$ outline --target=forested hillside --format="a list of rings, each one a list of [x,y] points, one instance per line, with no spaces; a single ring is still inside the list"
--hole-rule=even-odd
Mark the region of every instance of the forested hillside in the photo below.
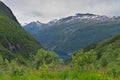
[[[111,74],[115,76],[119,76],[120,72],[120,34],[113,37],[114,38],[107,39],[98,43],[94,44],[93,44],[89,46],[84,49],[82,49],[76,52],[73,56],[72,61],[73,61],[72,63],[77,66],[77,70],[81,70],[80,69],[82,70],[90,68],[99,69],[97,70],[102,69],[104,70],[102,71],[106,71],[109,74]]]
[[[33,56],[34,54],[35,52],[36,54],[37,50],[41,48],[40,44],[30,35],[26,32],[22,28],[16,19],[12,12],[5,4],[0,1],[0,54],[5,58],[10,59],[15,57],[19,55],[18,54],[25,57],[25,58],[29,58]]]

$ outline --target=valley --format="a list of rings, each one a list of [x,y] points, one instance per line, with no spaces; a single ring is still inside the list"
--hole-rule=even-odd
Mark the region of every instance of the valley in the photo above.
[[[21,26],[19,22],[14,15],[12,11],[6,4],[1,1],[0,2],[0,80],[120,80],[120,18],[119,16],[115,17],[116,16],[112,17],[103,16],[87,13],[83,14],[79,13],[73,16],[71,16],[57,20],[57,19],[51,21],[47,23],[42,23],[38,21],[36,22],[32,22],[23,26]]]
[[[45,24],[46,23],[40,23],[39,21],[35,22],[32,22],[22,27],[28,32],[47,49],[50,50],[57,50],[62,51],[68,53],[72,53],[82,48],[84,48],[90,45],[101,41],[105,39],[113,37],[115,35],[119,34],[120,30],[120,20],[119,16],[108,17],[104,15],[103,16],[99,15],[92,14],[88,13],[84,14],[78,13],[77,14],[73,16],[69,16],[64,18],[62,18],[58,20],[53,20]]]

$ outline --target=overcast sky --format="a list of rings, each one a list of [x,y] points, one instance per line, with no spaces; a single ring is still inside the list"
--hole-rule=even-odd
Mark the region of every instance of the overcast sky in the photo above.
[[[36,21],[38,20],[42,22],[47,22],[53,19],[57,19],[68,16],[73,15],[76,13],[92,13],[96,14],[112,16],[116,16],[120,15],[120,0],[1,0],[5,3],[10,7],[15,15],[21,24],[22,23],[28,23],[32,21]]]

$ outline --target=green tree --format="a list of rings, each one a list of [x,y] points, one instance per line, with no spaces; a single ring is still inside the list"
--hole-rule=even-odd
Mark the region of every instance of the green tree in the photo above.
[[[43,49],[40,49],[37,53],[35,57],[33,58],[35,59],[34,64],[35,65],[37,69],[40,69],[38,68],[44,64],[48,65],[54,63],[55,66],[58,62],[59,64],[59,60],[57,55],[55,55],[57,54],[51,51],[47,51]]]
[[[92,50],[88,52],[84,52],[83,50],[79,50],[79,51],[75,53],[75,54],[72,58],[72,65],[74,69],[75,70],[80,71],[89,70],[89,68],[93,68],[96,60],[96,52]]]

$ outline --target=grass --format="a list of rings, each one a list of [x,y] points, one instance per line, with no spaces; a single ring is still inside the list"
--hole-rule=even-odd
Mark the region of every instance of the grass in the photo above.
[[[109,76],[105,74],[99,73],[101,72],[91,71],[80,73],[75,71],[67,70],[61,70],[57,72],[40,72],[39,70],[37,71],[32,71],[32,73],[21,75],[23,76],[16,76],[12,75],[6,76],[8,75],[4,76],[0,76],[0,80],[120,80],[120,78],[117,78]]]

